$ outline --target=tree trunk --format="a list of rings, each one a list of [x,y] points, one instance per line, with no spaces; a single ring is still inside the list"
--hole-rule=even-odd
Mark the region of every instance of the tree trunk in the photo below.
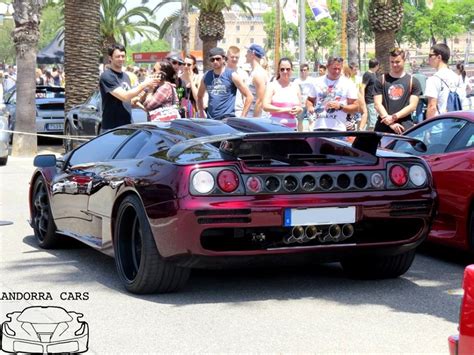
[[[211,49],[217,46],[217,40],[214,38],[204,38],[202,39],[203,43],[203,60],[204,72],[212,68],[209,61],[208,54],[210,50]]]
[[[101,51],[102,58],[102,62],[104,65],[109,64],[109,61],[108,48],[114,44],[118,43],[114,37],[112,36],[107,36],[109,37],[102,38],[101,47],[100,51]]]
[[[24,132],[30,134],[14,134],[12,152],[12,156],[34,156],[37,152],[36,121],[35,85],[35,73],[37,48],[39,37],[39,26],[41,10],[45,3],[45,0],[14,0],[13,4],[14,12],[13,16],[15,24],[15,28],[13,32],[13,40],[15,44],[16,52],[17,73],[16,90],[16,117],[15,130],[19,132]]]
[[[347,30],[348,52],[348,63],[359,63],[358,44],[358,37],[359,39],[358,31],[359,27],[358,20],[358,9],[357,4],[358,0],[348,0]]]
[[[66,96],[65,111],[68,112],[72,107],[81,103],[97,88],[99,76],[99,71],[98,67],[99,63],[100,31],[100,0],[66,0],[64,5],[65,29],[65,72]]]
[[[395,39],[396,33],[393,31],[385,31],[381,32],[374,32],[375,36],[375,50],[376,58],[379,60],[382,73],[387,73],[390,69],[390,56],[389,52],[393,47],[394,42],[395,44]]]
[[[189,25],[188,20],[189,7],[188,0],[182,0],[182,14],[181,18],[180,31],[182,46],[183,55],[185,56],[189,54],[189,42],[190,38],[189,35],[190,29]]]

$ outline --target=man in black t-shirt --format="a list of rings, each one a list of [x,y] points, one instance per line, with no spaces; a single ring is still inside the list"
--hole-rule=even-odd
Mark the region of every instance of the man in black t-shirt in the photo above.
[[[379,69],[379,63],[377,59],[369,59],[369,69],[363,76],[362,83],[360,87],[362,114],[360,125],[361,129],[372,130],[374,129],[377,119],[377,113],[375,109],[374,100],[374,92],[375,84],[377,80],[377,74],[376,74]]]
[[[99,86],[102,99],[102,116],[101,133],[119,126],[131,123],[131,100],[146,88],[152,88],[158,85],[159,80],[150,78],[146,79],[131,90],[130,80],[127,74],[121,70],[125,60],[125,56],[126,52],[124,46],[117,44],[113,44],[108,50],[110,63],[110,67],[103,72],[100,78]]]
[[[416,110],[421,90],[420,85],[417,79],[405,73],[404,69],[405,61],[405,52],[399,48],[394,48],[390,53],[390,70],[389,74],[385,74],[377,81],[375,86],[374,103],[379,116],[374,130],[380,132],[395,133],[400,134],[414,125],[410,114]]]

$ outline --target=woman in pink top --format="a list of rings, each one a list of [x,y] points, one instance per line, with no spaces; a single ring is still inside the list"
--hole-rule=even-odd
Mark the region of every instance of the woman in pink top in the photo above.
[[[271,81],[267,86],[263,103],[263,108],[265,111],[270,113],[271,119],[296,130],[297,124],[296,116],[303,111],[301,104],[301,94],[299,85],[291,82],[291,78],[293,66],[291,60],[288,58],[281,58],[278,64],[278,68],[276,80]]]

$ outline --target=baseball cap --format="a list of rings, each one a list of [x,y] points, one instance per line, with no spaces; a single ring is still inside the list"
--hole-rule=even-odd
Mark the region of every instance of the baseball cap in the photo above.
[[[247,46],[247,50],[251,51],[259,58],[261,58],[265,56],[265,53],[264,48],[257,44],[253,44],[248,47]]]
[[[226,55],[225,51],[221,48],[219,47],[215,47],[210,50],[208,54],[209,57],[220,56],[225,57]]]
[[[176,61],[182,64],[184,64],[184,61],[181,56],[178,52],[171,52],[166,56],[166,60],[167,59],[171,61]]]

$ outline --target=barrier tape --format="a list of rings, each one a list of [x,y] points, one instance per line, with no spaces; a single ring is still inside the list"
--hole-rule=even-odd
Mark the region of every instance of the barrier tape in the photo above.
[[[67,136],[61,135],[47,134],[35,133],[25,132],[0,129],[0,132],[13,133],[13,134],[30,135],[41,137],[55,138],[63,140],[65,139],[69,139],[77,141],[81,141],[86,142],[93,138],[97,137],[95,136]]]

